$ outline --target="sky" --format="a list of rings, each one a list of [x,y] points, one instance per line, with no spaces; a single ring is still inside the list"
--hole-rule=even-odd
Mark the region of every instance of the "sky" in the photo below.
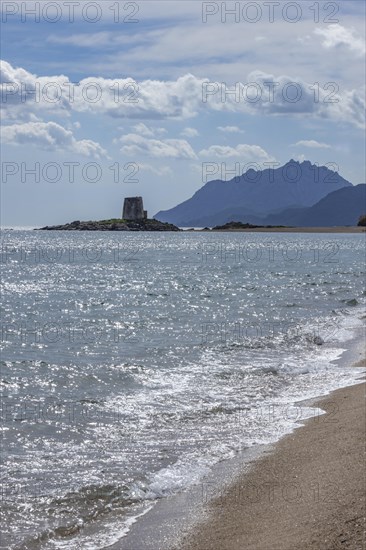
[[[283,165],[291,159],[327,165],[355,184],[365,182],[365,23],[365,4],[362,0],[281,2],[206,2],[183,0],[107,1],[65,1],[51,2],[2,1],[1,85],[2,137],[1,225],[6,226],[35,226],[83,220],[120,217],[124,196],[142,196],[150,217],[185,200],[211,179],[230,179],[250,168],[261,169]]]

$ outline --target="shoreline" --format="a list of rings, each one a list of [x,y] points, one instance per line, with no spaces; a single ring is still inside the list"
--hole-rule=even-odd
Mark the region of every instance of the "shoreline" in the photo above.
[[[365,397],[366,384],[360,371],[360,383],[336,390],[325,396],[304,402],[321,408],[326,413],[315,418],[306,420],[293,432],[276,443],[273,448],[256,460],[248,472],[244,472],[219,495],[213,498],[205,507],[205,518],[185,532],[179,543],[169,548],[179,550],[333,550],[341,549],[360,550],[365,547],[365,476],[363,472],[366,434]],[[353,367],[366,367],[366,359],[353,363]]]
[[[252,233],[317,233],[321,234],[325,233],[334,234],[366,234],[366,228],[362,226],[334,226],[332,227],[264,227],[232,229],[222,229],[179,227],[179,232],[184,233],[233,233],[237,232]],[[61,226],[57,226],[40,228],[31,226],[23,227],[15,227],[5,226],[0,228],[2,231],[12,231],[55,230],[57,227],[61,232]],[[80,231],[81,230],[71,226],[68,230]],[[89,231],[105,231],[105,229],[89,229]],[[165,228],[164,233],[171,232],[177,232]],[[118,229],[108,229],[108,231],[118,231]],[[92,224],[96,222],[84,222]],[[73,224],[65,224],[70,226]]]
[[[300,414],[293,430],[275,442],[256,445],[233,457],[215,464],[199,483],[185,490],[157,501],[149,512],[132,525],[127,534],[110,546],[111,550],[198,550],[330,550],[338,549],[361,550],[362,545],[348,546],[343,543],[339,546],[306,546],[303,537],[298,547],[293,540],[288,546],[280,544],[273,545],[271,527],[272,509],[267,510],[267,517],[260,519],[265,506],[271,505],[282,519],[293,505],[295,487],[293,483],[299,483],[302,501],[296,503],[297,511],[302,503],[304,509],[299,512],[300,517],[306,517],[306,507],[311,516],[308,526],[314,518],[322,522],[319,511],[323,507],[331,511],[333,502],[323,502],[333,497],[332,490],[339,487],[334,486],[333,473],[337,479],[343,479],[343,475],[337,474],[327,467],[332,463],[333,435],[326,428],[336,428],[335,440],[339,443],[343,440],[338,435],[339,420],[347,420],[349,416],[343,405],[357,400],[358,411],[362,411],[363,419],[358,419],[358,428],[362,433],[359,442],[364,440],[366,423],[364,398],[365,394],[365,374],[366,364],[363,328],[334,363],[360,371],[350,384],[309,398],[300,399],[292,402],[291,407],[299,407]],[[319,444],[322,449],[325,440],[330,444],[330,458],[322,461],[320,456],[311,458],[312,478],[302,476],[302,458],[309,456],[309,447]],[[245,530],[241,533],[244,510],[247,520],[243,523],[251,525],[255,533],[262,530],[265,523],[270,530],[270,536],[268,546],[254,542],[252,546],[248,545],[248,535]],[[349,429],[350,441],[355,440],[353,431],[357,423],[353,418]],[[282,447],[291,441],[292,451],[284,454]],[[314,478],[314,472],[318,472],[324,466],[328,475],[318,475]],[[261,495],[262,501],[255,503],[256,491]],[[296,525],[296,518],[292,515],[288,521]],[[303,435],[298,442],[302,430],[310,430],[308,434]],[[356,477],[356,490],[361,481]],[[274,498],[276,502],[270,503],[269,498]],[[344,467],[344,463],[340,461],[340,468]]]
[[[340,233],[359,234],[366,233],[366,227],[356,226],[337,226],[333,227],[272,227],[274,228],[266,227],[249,228],[227,229],[212,229],[208,230],[204,229],[196,230],[183,230],[186,231],[192,232],[223,233],[231,233],[235,232],[254,233],[258,232],[265,233],[331,233],[335,234]]]

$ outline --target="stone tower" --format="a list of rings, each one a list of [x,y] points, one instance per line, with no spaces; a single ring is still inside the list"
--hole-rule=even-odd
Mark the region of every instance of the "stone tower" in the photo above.
[[[143,208],[143,201],[142,197],[126,197],[124,200],[124,204],[123,209],[122,218],[128,220],[139,220],[147,218],[147,212]]]

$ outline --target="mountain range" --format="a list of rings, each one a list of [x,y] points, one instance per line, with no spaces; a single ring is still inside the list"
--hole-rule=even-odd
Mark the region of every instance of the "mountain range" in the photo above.
[[[359,217],[366,212],[366,185],[354,186],[335,171],[331,170],[326,166],[316,166],[309,161],[299,162],[291,160],[283,166],[275,169],[266,169],[262,171],[249,170],[240,176],[228,181],[218,180],[209,181],[189,199],[171,209],[158,212],[154,217],[161,221],[172,223],[181,227],[197,227],[212,226],[233,221],[238,221],[264,225],[321,226],[346,225],[356,225]]]

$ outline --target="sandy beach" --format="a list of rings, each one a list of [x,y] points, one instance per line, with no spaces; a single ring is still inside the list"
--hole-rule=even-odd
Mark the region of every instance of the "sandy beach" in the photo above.
[[[277,227],[267,228],[266,227],[231,229],[219,230],[213,229],[210,231],[217,232],[252,232],[275,233],[353,233],[365,233],[366,231],[365,227],[353,226],[337,226],[333,227],[285,227],[281,228]]]
[[[253,468],[242,476],[221,495],[207,504],[207,519],[184,536],[179,550],[335,550],[339,549],[360,550],[365,548],[365,429],[366,425],[365,406],[365,382],[336,391],[316,402],[327,414],[315,416],[278,443],[275,448],[253,464]],[[361,360],[356,366],[365,366],[365,361]]]

